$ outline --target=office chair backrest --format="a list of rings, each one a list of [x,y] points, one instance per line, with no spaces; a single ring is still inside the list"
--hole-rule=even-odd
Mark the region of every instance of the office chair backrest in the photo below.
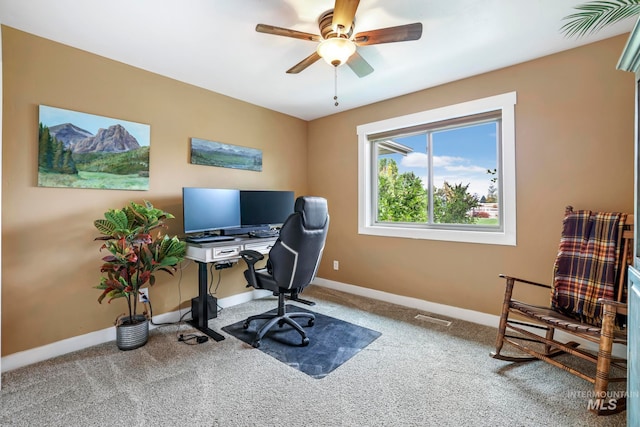
[[[296,199],[294,213],[289,216],[282,226],[278,239],[269,253],[268,269],[280,288],[289,289],[301,289],[307,286],[315,277],[320,261],[324,247],[329,224],[329,218],[326,198],[307,196],[301,196]]]

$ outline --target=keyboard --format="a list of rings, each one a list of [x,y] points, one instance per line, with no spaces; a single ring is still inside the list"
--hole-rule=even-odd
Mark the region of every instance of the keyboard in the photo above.
[[[257,230],[249,232],[249,236],[257,238],[264,238],[275,237],[279,236],[279,230]]]
[[[206,243],[222,241],[230,241],[235,239],[231,236],[194,236],[190,237],[186,237],[185,240],[186,241],[190,243]]]

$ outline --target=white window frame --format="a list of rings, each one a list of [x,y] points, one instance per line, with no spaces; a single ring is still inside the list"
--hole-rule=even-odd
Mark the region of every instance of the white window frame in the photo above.
[[[394,237],[516,246],[516,186],[515,163],[515,116],[516,92],[507,93],[375,122],[357,126],[358,144],[358,234]],[[497,231],[472,229],[446,228],[406,227],[376,223],[373,197],[374,178],[373,167],[377,169],[372,152],[374,145],[367,136],[420,125],[443,121],[497,110],[501,110],[501,152],[499,156],[502,185],[502,229]]]

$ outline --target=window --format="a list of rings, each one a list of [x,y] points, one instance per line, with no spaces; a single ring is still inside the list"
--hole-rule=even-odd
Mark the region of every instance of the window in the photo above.
[[[492,244],[516,245],[515,204],[515,147],[514,108],[517,95],[513,92],[491,97],[358,126],[359,160],[359,234]]]

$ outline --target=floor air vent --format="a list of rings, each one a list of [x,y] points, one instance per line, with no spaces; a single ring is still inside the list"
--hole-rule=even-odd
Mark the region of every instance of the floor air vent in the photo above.
[[[415,319],[421,320],[440,325],[445,326],[450,326],[452,322],[447,320],[437,318],[421,314],[415,315]]]

